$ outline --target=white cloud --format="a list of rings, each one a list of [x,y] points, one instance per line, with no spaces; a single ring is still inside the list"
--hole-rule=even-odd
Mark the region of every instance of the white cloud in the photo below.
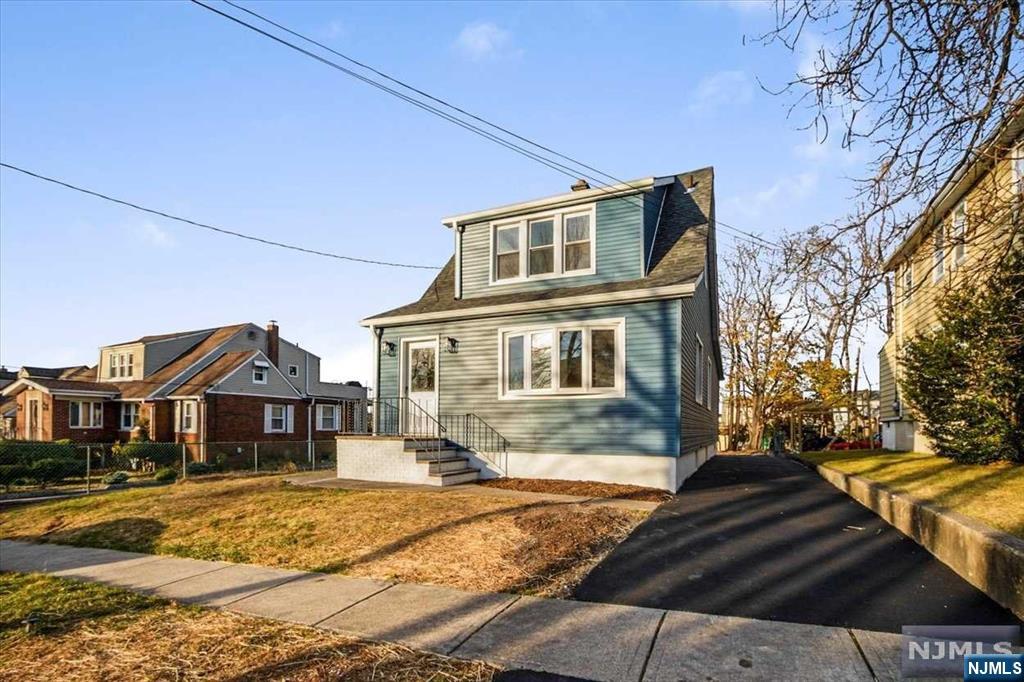
[[[154,246],[163,248],[173,246],[174,241],[171,235],[166,231],[156,224],[150,221],[144,221],[137,229],[137,234],[145,241]]]
[[[321,31],[323,36],[328,39],[335,39],[343,37],[347,34],[347,28],[340,20],[331,20]]]
[[[512,49],[512,34],[508,31],[491,22],[475,22],[465,26],[459,34],[454,45],[461,54],[474,61],[481,61],[508,55],[518,54],[521,52]]]
[[[745,104],[750,102],[753,97],[753,86],[749,78],[744,72],[736,70],[718,71],[703,78],[699,83],[691,96],[691,101],[688,107],[689,113],[704,115],[712,113],[725,106]]]
[[[811,196],[818,186],[819,176],[816,171],[807,171],[795,175],[782,177],[767,188],[745,195],[739,195],[728,198],[724,203],[726,209],[723,213],[741,216],[745,219],[761,219],[767,216],[780,216],[785,214],[787,207]]]

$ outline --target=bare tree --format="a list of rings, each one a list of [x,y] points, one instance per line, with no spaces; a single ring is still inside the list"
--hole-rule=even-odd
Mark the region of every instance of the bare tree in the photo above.
[[[904,237],[918,216],[922,206],[957,169],[985,154],[997,156],[1006,152],[983,143],[1022,106],[1024,57],[1020,0],[963,0],[956,2],[930,2],[923,0],[776,0],[776,28],[761,37],[764,43],[780,42],[794,50],[811,31],[825,36],[814,57],[814,69],[801,73],[782,90],[795,96],[794,109],[806,104],[811,110],[811,122],[823,140],[838,130],[844,147],[865,146],[872,152],[864,177],[857,179],[856,211],[834,225],[836,234],[861,226],[884,248]]]

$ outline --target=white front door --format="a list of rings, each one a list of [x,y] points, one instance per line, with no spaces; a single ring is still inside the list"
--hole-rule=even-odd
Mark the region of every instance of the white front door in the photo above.
[[[405,410],[404,420],[407,433],[418,435],[436,435],[437,401],[437,341],[423,341],[407,343],[405,390],[405,396],[410,404]]]

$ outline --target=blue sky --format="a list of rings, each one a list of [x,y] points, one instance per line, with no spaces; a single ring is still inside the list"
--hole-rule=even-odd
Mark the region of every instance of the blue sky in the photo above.
[[[443,265],[453,242],[440,217],[565,191],[570,179],[446,123],[186,2],[30,3],[0,2],[0,155],[5,161],[166,211],[273,239],[360,257]],[[763,5],[725,2],[661,4],[431,4],[263,2],[250,5],[263,14],[448,100],[620,178],[637,178],[714,165],[720,219],[766,236],[840,215],[851,192],[848,176],[858,173],[857,155],[815,144],[804,113],[787,116],[790,100],[765,93],[756,81],[778,88],[805,64],[815,36],[795,53],[742,40],[770,28],[774,13]],[[357,324],[360,318],[416,299],[433,276],[429,271],[388,269],[285,252],[201,231],[63,190],[4,170],[0,177],[0,361],[7,365],[94,363],[98,346],[146,334],[276,318],[284,336],[324,357],[324,379],[370,379],[369,334]]]

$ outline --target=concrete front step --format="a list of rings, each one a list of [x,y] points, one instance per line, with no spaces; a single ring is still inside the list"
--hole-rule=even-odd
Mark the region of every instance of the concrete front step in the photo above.
[[[462,457],[450,457],[428,462],[428,470],[431,475],[445,473],[460,471],[470,469],[468,458]]]
[[[440,479],[440,486],[447,486],[473,482],[479,479],[480,470],[473,468],[466,468],[459,470],[446,472],[438,474],[430,473],[431,478]]]
[[[405,449],[409,451],[427,450],[435,451],[439,448],[444,449],[454,447],[452,443],[446,439],[428,438],[405,438],[404,445]]]
[[[435,461],[440,458],[441,460],[455,458],[459,456],[459,448],[452,446],[439,449],[424,449],[406,450],[410,452],[415,452],[416,461],[422,463]]]

